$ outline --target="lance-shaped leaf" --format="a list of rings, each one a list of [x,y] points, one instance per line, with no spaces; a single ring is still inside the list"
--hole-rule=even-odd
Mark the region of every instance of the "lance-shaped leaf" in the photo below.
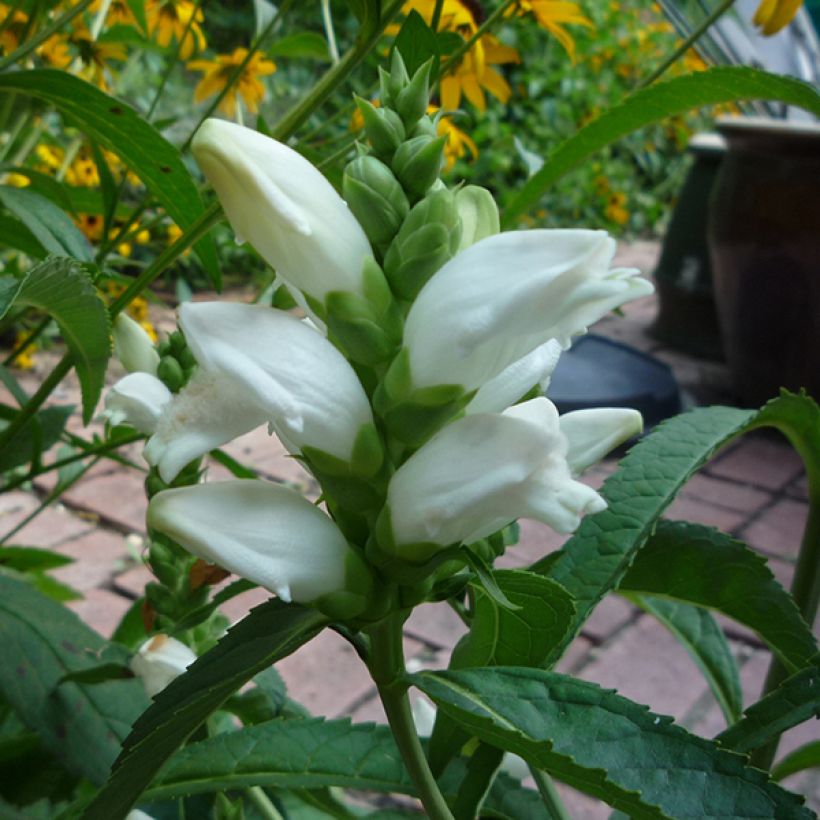
[[[67,675],[99,665],[101,652],[106,649],[107,643],[67,609],[43,596],[28,584],[0,574],[0,694],[29,728],[38,734],[46,748],[56,756],[68,770],[97,784],[102,783],[132,723],[148,702],[137,681],[119,681],[96,684],[61,682]]]
[[[274,599],[256,608],[226,634],[214,649],[202,656],[157,696],[151,707],[136,721],[113,767],[111,776],[84,813],[85,820],[110,820],[124,816],[161,767],[198,726],[235,691],[259,672],[294,651],[317,634],[326,622],[317,611]]]
[[[788,669],[794,671],[806,665],[818,650],[816,640],[791,597],[774,578],[764,558],[739,541],[710,527],[683,522],[661,521],[647,543],[638,553],[632,566],[618,585],[622,591],[663,596],[716,610],[752,629],[776,652]]]
[[[53,257],[33,267],[27,274],[14,299],[14,303],[34,306],[50,314],[57,322],[70,352],[80,382],[83,402],[83,417],[86,424],[90,421],[103,386],[107,363],[111,352],[110,323],[107,311],[96,290],[86,269],[73,259]]]
[[[765,772],[744,765],[746,759],[674,725],[670,718],[652,714],[647,708],[593,684],[548,671],[513,667],[420,673],[409,678],[455,720],[481,740],[517,754],[574,788],[600,799],[638,820],[731,817],[810,819],[814,814],[801,806],[801,799],[769,781]]]
[[[817,661],[811,666],[802,670],[785,681],[775,690],[747,709],[742,719],[717,736],[716,740],[725,746],[740,752],[747,752],[762,746],[788,729],[811,718],[820,716],[820,665]]]
[[[187,228],[201,215],[203,208],[194,182],[182,161],[178,150],[166,140],[143,118],[127,104],[120,100],[109,96],[92,85],[67,72],[49,69],[39,69],[4,73],[0,78],[0,91],[16,91],[51,103],[100,145],[118,155],[142,180],[149,190],[181,228]],[[210,237],[204,237],[194,246],[212,281],[218,287],[221,280],[214,244]]]
[[[528,180],[505,210],[503,223],[508,226],[521,214],[533,207],[556,179],[582,164],[587,157],[624,136],[648,125],[696,108],[741,100],[775,100],[798,106],[820,116],[820,95],[810,84],[787,77],[741,66],[722,66],[657,83],[630,95],[619,105],[609,109],[556,148],[539,171]]]

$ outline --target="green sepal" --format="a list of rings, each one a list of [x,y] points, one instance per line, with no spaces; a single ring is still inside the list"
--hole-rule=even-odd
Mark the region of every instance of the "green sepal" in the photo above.
[[[171,392],[176,393],[183,387],[186,381],[185,375],[182,367],[175,357],[169,355],[161,358],[157,368],[157,376]]]
[[[446,136],[435,138],[422,135],[406,141],[397,149],[392,162],[392,168],[396,176],[403,186],[410,200],[414,202],[422,198],[439,176],[443,163],[443,152],[446,141]]]
[[[384,421],[390,433],[401,442],[414,447],[419,447],[442,427],[460,413],[473,397],[476,391],[465,394],[461,385],[442,385],[416,392],[411,400],[398,403],[389,409],[384,415]]]
[[[356,436],[350,461],[346,461],[314,447],[306,446],[302,447],[302,454],[310,463],[314,467],[326,475],[345,479],[354,478],[360,478],[369,479],[376,475],[383,463],[384,455],[381,439],[375,426],[372,422],[362,426]]]
[[[457,253],[461,241],[462,229],[455,195],[443,186],[430,191],[409,212],[385,256],[384,272],[394,292],[402,299],[412,301],[424,285],[436,271]]]
[[[419,120],[408,135],[409,138],[420,136],[427,136],[434,137],[438,136],[437,124],[435,120],[429,116],[425,116]]]
[[[374,580],[371,570],[357,552],[351,549],[348,553],[345,560],[345,589],[337,591],[321,596],[313,602],[313,606],[334,621],[347,621],[362,615],[371,603],[374,597],[375,587]]]
[[[312,313],[325,323],[327,322],[327,313],[325,305],[321,302],[305,292],[302,293],[306,304]]]
[[[393,106],[393,97],[392,92],[393,82],[390,73],[386,71],[380,66],[378,67],[379,85],[380,86],[379,97],[383,108],[388,108]]]
[[[376,156],[387,162],[391,160],[396,150],[406,137],[406,132],[400,116],[390,108],[377,108],[368,101],[356,95],[355,100],[364,122],[365,132]]]
[[[403,58],[398,49],[394,49],[391,56],[390,72],[389,73],[389,90],[390,96],[394,103],[402,89],[411,81]]]
[[[497,234],[500,230],[500,221],[498,207],[491,193],[483,187],[472,185],[468,185],[457,191],[455,195],[455,204],[462,227],[462,231],[458,250],[462,250],[487,237]]]
[[[374,156],[361,156],[348,163],[343,175],[343,195],[353,214],[364,230],[371,243],[378,252],[382,256],[401,226],[410,209],[409,201],[402,187],[388,166]]]
[[[407,84],[394,98],[394,106],[402,120],[407,130],[412,129],[426,113],[429,102],[430,91],[429,86],[429,77],[432,63],[432,59],[428,59],[424,64],[420,66]]]

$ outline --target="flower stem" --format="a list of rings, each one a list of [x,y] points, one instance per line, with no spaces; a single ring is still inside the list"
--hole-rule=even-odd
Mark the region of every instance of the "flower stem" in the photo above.
[[[370,669],[396,742],[428,817],[434,820],[453,820],[453,816],[438,787],[430,769],[413,722],[407,691],[407,685],[403,679],[405,668],[402,641],[402,618],[400,613],[394,613],[370,629],[371,645]]]
[[[532,777],[535,781],[545,807],[551,820],[572,820],[566,809],[556,789],[552,780],[547,773],[533,766],[529,766]]]
[[[672,65],[693,46],[702,35],[734,4],[735,0],[723,0],[682,42],[650,75],[638,83],[635,90],[643,88],[653,83],[665,73],[668,68]]]

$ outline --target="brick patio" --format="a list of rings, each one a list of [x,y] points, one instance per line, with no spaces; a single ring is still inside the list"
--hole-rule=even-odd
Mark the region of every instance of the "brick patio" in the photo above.
[[[108,636],[151,575],[140,560],[145,508],[142,473],[102,460],[77,484],[13,535],[12,543],[50,548],[76,560],[54,574],[86,596],[70,606],[93,627]],[[800,460],[782,440],[765,436],[747,438],[730,446],[685,488],[668,515],[720,527],[741,538],[766,555],[782,584],[790,583],[802,527],[807,514],[806,488]],[[722,729],[722,716],[694,662],[663,627],[618,597],[609,597],[597,609],[559,668],[608,686],[710,737]],[[313,711],[331,716],[352,715],[355,720],[384,720],[375,692],[354,651],[335,633],[327,632],[278,665],[293,695]],[[696,360],[662,346],[646,333],[657,307],[652,296],[626,306],[623,319],[612,315],[593,329],[651,353],[671,365],[684,390],[724,403],[728,377],[723,365]],[[420,606],[406,625],[406,653],[414,665],[437,668],[446,666],[448,655],[463,630],[460,621],[444,604]],[[313,496],[316,483],[261,429],[227,446],[228,452],[272,480],[289,482]],[[768,663],[768,653],[751,632],[724,619],[723,623],[739,662],[747,704],[757,698]],[[55,482],[47,475],[32,488],[0,495],[0,534],[5,535],[34,512]],[[563,539],[539,524],[523,523],[521,544],[504,555],[503,566],[522,566],[560,546]],[[658,249],[653,243],[637,243],[623,248],[619,261],[651,272]],[[564,790],[572,816],[578,820],[608,817],[609,811],[583,796]],[[820,809],[820,773],[803,773],[785,784],[808,795],[813,808]],[[230,601],[223,610],[234,620],[268,595],[257,590]],[[816,724],[810,723],[785,735],[781,754],[817,736]],[[597,487],[615,465],[609,461],[592,470],[585,480]],[[56,400],[78,404],[76,384],[67,378]],[[23,386],[32,390],[43,376],[43,372],[23,375]],[[171,325],[169,312],[156,315],[161,328]],[[214,464],[211,478],[227,477],[224,468]],[[133,446],[127,454],[139,463],[139,446]],[[86,436],[77,419],[71,430]]]

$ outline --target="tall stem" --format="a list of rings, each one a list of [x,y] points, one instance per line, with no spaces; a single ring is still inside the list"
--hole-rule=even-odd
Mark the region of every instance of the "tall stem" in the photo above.
[[[734,4],[735,0],[723,0],[689,35],[650,75],[637,84],[636,90],[648,86],[664,74],[668,68],[672,65],[691,48],[704,33]]]
[[[370,629],[371,644],[370,669],[396,742],[428,817],[434,820],[453,820],[453,816],[442,795],[431,772],[414,724],[407,694],[407,686],[403,679],[406,672],[402,644],[402,627],[403,619],[399,613],[395,613]]]
[[[572,820],[564,805],[556,789],[552,780],[547,773],[533,766],[529,766],[530,770],[551,820]]]

